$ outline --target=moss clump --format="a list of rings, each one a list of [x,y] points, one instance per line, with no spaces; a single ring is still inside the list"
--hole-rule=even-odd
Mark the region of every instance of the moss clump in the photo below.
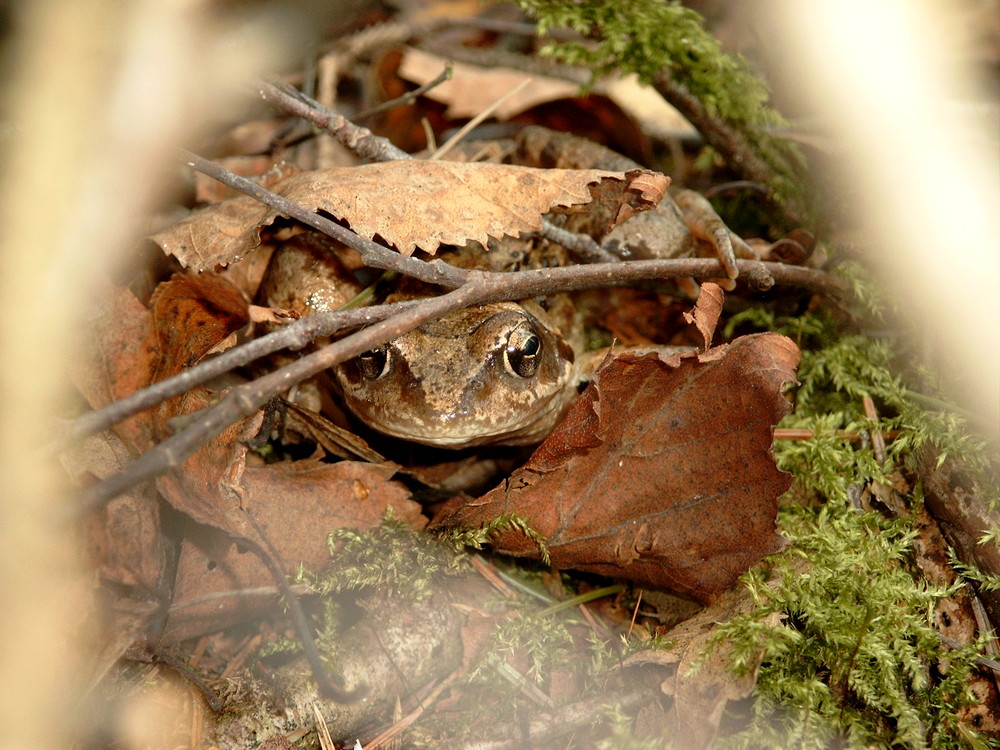
[[[435,592],[435,584],[442,575],[456,575],[469,571],[467,555],[423,532],[417,531],[401,523],[388,519],[379,526],[361,533],[350,529],[339,529],[329,534],[330,563],[322,573],[317,574],[304,570],[299,571],[295,581],[309,584],[317,593],[324,594],[358,590],[369,587],[378,589],[387,595],[419,600],[427,598]]]
[[[816,430],[814,439],[776,442],[775,453],[779,466],[795,474],[797,495],[806,502],[781,506],[778,528],[793,544],[788,551],[770,559],[771,570],[755,569],[743,578],[756,600],[757,610],[721,626],[716,636],[734,644],[734,670],[749,670],[763,649],[764,657],[752,702],[733,722],[739,727],[718,743],[720,747],[796,746],[804,748],[894,746],[914,748],[996,747],[957,720],[957,713],[976,702],[967,683],[982,642],[951,651],[942,641],[931,620],[935,604],[955,588],[930,586],[912,564],[916,522],[904,514],[893,518],[861,509],[854,499],[875,482],[889,483],[896,467],[916,473],[916,453],[930,444],[943,456],[960,456],[965,466],[983,474],[992,463],[983,443],[965,431],[962,421],[950,409],[926,410],[923,398],[895,372],[905,371],[889,341],[839,333],[830,318],[817,314],[783,318],[757,308],[729,322],[729,332],[751,325],[780,331],[811,347],[804,350],[793,412],[780,426]],[[886,445],[887,460],[883,466],[870,448],[837,436],[835,430],[863,431],[875,428],[894,436]],[[870,396],[881,416],[877,423],[865,416],[861,401]],[[903,500],[916,511],[922,505],[919,488]],[[775,612],[785,617],[783,626],[775,628],[761,624]],[[977,573],[966,566],[961,572],[974,579]]]
[[[566,63],[582,66],[590,70],[594,79],[605,75],[635,73],[643,83],[654,84],[665,75],[703,106],[707,115],[727,128],[740,132],[771,173],[769,179],[759,174],[754,179],[766,179],[776,203],[799,201],[803,190],[804,176],[800,173],[805,160],[794,144],[768,134],[767,130],[787,124],[783,117],[769,105],[769,91],[765,83],[751,72],[743,58],[725,52],[719,43],[703,26],[702,18],[695,12],[680,5],[659,0],[631,0],[627,2],[605,2],[601,0],[519,0],[521,6],[536,18],[540,35],[553,28],[569,28],[582,34],[588,43],[547,43],[541,52]]]
[[[516,530],[537,544],[542,562],[548,566],[550,560],[544,537],[531,525],[531,520],[516,514],[504,514],[477,527],[471,528],[461,528],[450,530],[444,533],[442,538],[457,548],[471,548],[477,550],[482,550],[497,536]]]
[[[762,647],[764,655],[747,727],[720,743],[725,747],[788,746],[826,748],[834,741],[849,747],[891,746],[942,748],[966,747],[967,735],[959,730],[956,712],[976,701],[967,685],[978,643],[956,651],[946,648],[931,622],[934,604],[954,590],[929,585],[906,568],[914,535],[909,519],[887,519],[875,513],[825,506],[819,509],[788,507],[781,512],[781,529],[795,543],[792,551],[775,559],[769,582],[759,569],[744,578],[758,604],[757,610],[720,627],[717,638],[732,641],[736,670],[747,670]],[[764,617],[777,611],[787,617],[782,627],[770,628],[760,625]],[[937,668],[946,658],[948,666],[942,675]]]

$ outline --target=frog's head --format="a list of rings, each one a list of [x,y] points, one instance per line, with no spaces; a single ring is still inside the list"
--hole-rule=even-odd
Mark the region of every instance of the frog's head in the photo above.
[[[574,356],[572,348],[554,329],[516,303],[498,303],[461,310],[424,325],[333,369],[347,406],[369,426],[388,435],[427,445],[456,448],[487,444],[526,445],[541,441],[557,423],[575,392],[572,381]]]

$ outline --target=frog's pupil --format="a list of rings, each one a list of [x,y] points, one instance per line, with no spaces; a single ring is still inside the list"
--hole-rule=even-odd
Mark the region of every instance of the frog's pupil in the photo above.
[[[385,347],[381,347],[369,351],[362,354],[357,357],[357,361],[359,368],[364,376],[372,380],[378,379],[386,372],[387,354]]]
[[[513,343],[507,347],[506,356],[507,362],[511,370],[520,377],[528,378],[535,374],[538,365],[537,356],[541,347],[541,342],[538,336],[532,333],[516,343]]]
[[[529,357],[533,357],[538,353],[540,342],[537,336],[531,335],[523,342],[520,348],[520,351],[523,356]]]

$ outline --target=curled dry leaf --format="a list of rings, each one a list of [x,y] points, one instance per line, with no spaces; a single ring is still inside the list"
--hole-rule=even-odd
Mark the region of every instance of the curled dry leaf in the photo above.
[[[718,320],[721,313],[724,299],[724,293],[718,284],[707,282],[700,286],[700,293],[694,310],[690,313],[683,313],[684,319],[690,324],[694,324],[703,338],[705,351],[710,348]]]
[[[707,603],[729,588],[741,573],[767,555],[783,549],[784,541],[774,530],[778,498],[790,485],[791,477],[776,468],[771,451],[773,427],[790,409],[781,392],[784,384],[793,380],[800,353],[792,341],[775,333],[747,336],[700,354],[691,353],[662,358],[657,354],[626,354],[607,361],[555,432],[539,447],[526,464],[501,485],[475,501],[448,506],[435,522],[436,526],[477,526],[507,513],[526,517],[544,539],[554,566],[594,572],[680,593]],[[539,558],[537,542],[513,530],[494,538],[494,548],[509,554]]]
[[[352,230],[370,239],[378,236],[408,256],[418,247],[433,254],[441,244],[463,245],[472,239],[485,245],[489,238],[538,230],[543,215],[557,208],[568,208],[588,203],[594,198],[593,184],[609,181],[622,186],[619,201],[633,201],[633,212],[653,207],[653,198],[665,190],[669,178],[642,169],[629,174],[599,170],[555,170],[493,164],[405,160],[306,172],[291,177],[274,186],[274,191],[312,210],[323,211],[347,222]],[[279,214],[250,197],[239,197],[202,210],[152,237],[166,253],[174,255],[185,266],[201,272],[233,263],[259,244],[261,229],[271,224]],[[638,180],[637,189],[629,189]]]

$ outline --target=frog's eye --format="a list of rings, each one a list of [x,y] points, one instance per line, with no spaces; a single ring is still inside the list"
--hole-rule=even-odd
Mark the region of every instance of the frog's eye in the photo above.
[[[386,346],[382,346],[364,353],[358,356],[356,360],[359,369],[364,376],[371,380],[376,380],[384,376],[389,372],[390,366],[390,359],[388,350]]]
[[[534,330],[529,327],[515,329],[510,335],[503,354],[505,368],[510,374],[523,378],[532,377],[536,372],[540,361],[542,346],[541,340]]]

